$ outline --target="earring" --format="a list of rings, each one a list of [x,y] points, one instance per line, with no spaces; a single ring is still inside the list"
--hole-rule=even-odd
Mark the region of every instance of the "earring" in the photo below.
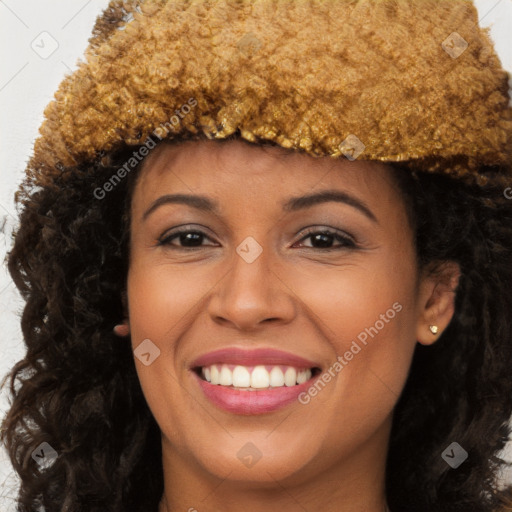
[[[438,333],[438,326],[436,325],[430,325],[429,328],[432,333],[433,335],[434,333],[434,335]]]

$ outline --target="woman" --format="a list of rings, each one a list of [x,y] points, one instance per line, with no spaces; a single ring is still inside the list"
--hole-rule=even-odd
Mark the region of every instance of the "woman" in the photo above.
[[[326,511],[510,511],[510,491],[499,486],[500,454],[509,437],[512,408],[512,267],[512,204],[510,200],[512,127],[506,76],[470,1],[429,1],[183,2],[113,2],[97,21],[84,64],[64,80],[49,108],[17,199],[24,206],[8,269],[27,302],[21,320],[28,353],[11,372],[12,406],[4,420],[2,437],[21,480],[18,510],[115,511],[321,510]]]

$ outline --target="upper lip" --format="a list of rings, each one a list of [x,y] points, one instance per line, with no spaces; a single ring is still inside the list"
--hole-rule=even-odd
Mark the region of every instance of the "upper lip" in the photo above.
[[[270,348],[245,349],[243,348],[232,347],[221,349],[204,354],[193,361],[192,368],[203,367],[221,363],[247,366],[266,365],[280,365],[291,366],[301,368],[316,368],[320,366],[319,364],[294,354]]]

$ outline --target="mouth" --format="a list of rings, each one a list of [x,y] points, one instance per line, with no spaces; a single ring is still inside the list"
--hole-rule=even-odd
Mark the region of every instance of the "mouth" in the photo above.
[[[265,365],[247,366],[222,363],[193,368],[193,370],[200,379],[213,385],[217,385],[231,389],[245,391],[269,390],[286,387],[292,387],[301,385],[311,380],[318,375],[322,370],[318,367],[307,367],[307,368],[282,365]]]
[[[258,349],[252,350],[229,348],[210,353],[200,357],[192,364],[191,371],[204,395],[214,405],[230,413],[247,415],[269,413],[298,401],[299,395],[311,386],[321,372],[321,367],[316,363],[295,355],[272,349]]]

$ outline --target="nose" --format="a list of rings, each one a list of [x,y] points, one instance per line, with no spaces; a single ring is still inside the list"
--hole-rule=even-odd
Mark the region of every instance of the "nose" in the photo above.
[[[264,248],[261,254],[252,262],[246,261],[235,251],[231,268],[218,284],[208,305],[209,314],[215,323],[228,324],[241,331],[251,331],[256,330],[264,323],[272,322],[285,324],[291,321],[296,313],[296,305],[293,292],[290,288],[278,274],[276,268],[272,268],[272,258],[268,250]]]

